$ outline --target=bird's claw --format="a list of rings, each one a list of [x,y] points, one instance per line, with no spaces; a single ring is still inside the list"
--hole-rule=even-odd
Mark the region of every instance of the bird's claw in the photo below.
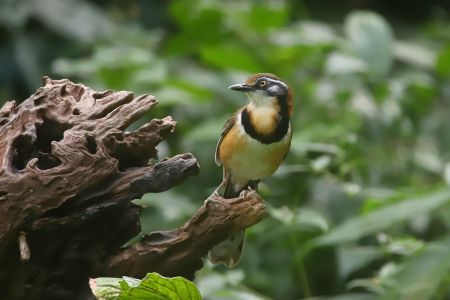
[[[249,191],[250,190],[244,190],[240,192],[239,197],[241,198],[245,198],[247,195]]]

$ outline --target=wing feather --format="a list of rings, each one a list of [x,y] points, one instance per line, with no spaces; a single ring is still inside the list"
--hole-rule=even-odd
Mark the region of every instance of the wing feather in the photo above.
[[[220,157],[220,147],[222,142],[224,138],[231,129],[235,123],[237,119],[237,115],[241,112],[241,110],[237,110],[232,116],[224,125],[221,132],[221,136],[217,144],[215,152],[215,162],[218,166],[222,165],[222,163]]]

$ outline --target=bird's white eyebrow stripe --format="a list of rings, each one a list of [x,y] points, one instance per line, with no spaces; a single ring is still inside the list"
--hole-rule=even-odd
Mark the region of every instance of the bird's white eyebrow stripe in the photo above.
[[[262,77],[266,80],[274,83],[280,84],[287,89],[288,89],[288,86],[283,82],[279,80],[274,79],[266,77]]]

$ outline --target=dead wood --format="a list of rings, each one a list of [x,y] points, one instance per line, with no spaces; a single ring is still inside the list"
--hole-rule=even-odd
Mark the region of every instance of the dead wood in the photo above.
[[[131,133],[124,130],[157,103],[152,95],[133,96],[131,92],[97,92],[81,84],[75,84],[66,79],[56,80],[45,78],[45,85],[29,98],[19,105],[12,101],[6,103],[0,110],[0,299],[89,299],[88,278],[96,276],[141,276],[154,270],[164,275],[180,275],[191,278],[202,265],[201,258],[213,246],[235,230],[247,227],[259,221],[264,213],[264,205],[258,195],[252,192],[230,201],[213,195],[183,227],[172,231],[151,233],[136,245],[126,248],[120,247],[140,232],[139,216],[141,208],[131,202],[146,193],[164,191],[198,173],[199,167],[194,157],[189,152],[151,164],[148,160],[157,158],[156,146],[174,130],[176,124],[170,117],[152,120]]]
[[[193,278],[194,272],[202,267],[202,259],[212,247],[229,236],[233,232],[241,230],[253,225],[260,221],[264,217],[265,206],[263,201],[255,191],[243,193],[239,198],[231,199],[224,199],[214,194],[210,196],[192,218],[181,227],[175,230],[160,232],[154,232],[144,237],[142,241],[130,247],[121,250],[110,258],[105,267],[109,273],[115,276],[122,274],[134,274],[138,277],[143,277],[148,271],[147,266],[152,266],[153,271],[169,276],[183,276],[189,279]]]

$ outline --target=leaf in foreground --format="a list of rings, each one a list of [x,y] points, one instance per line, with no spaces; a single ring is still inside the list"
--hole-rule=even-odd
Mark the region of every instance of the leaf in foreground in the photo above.
[[[350,293],[346,294],[338,295],[326,297],[319,297],[309,298],[305,300],[375,300],[377,299],[377,295],[368,293]]]
[[[180,300],[184,299],[197,300],[201,300],[201,296],[198,290],[193,283],[186,279],[181,277],[167,278],[155,273],[148,273],[144,279],[140,280],[128,277],[118,278],[101,278],[91,279],[89,283],[92,291],[96,298],[102,300],[129,300],[133,299],[172,300]]]

